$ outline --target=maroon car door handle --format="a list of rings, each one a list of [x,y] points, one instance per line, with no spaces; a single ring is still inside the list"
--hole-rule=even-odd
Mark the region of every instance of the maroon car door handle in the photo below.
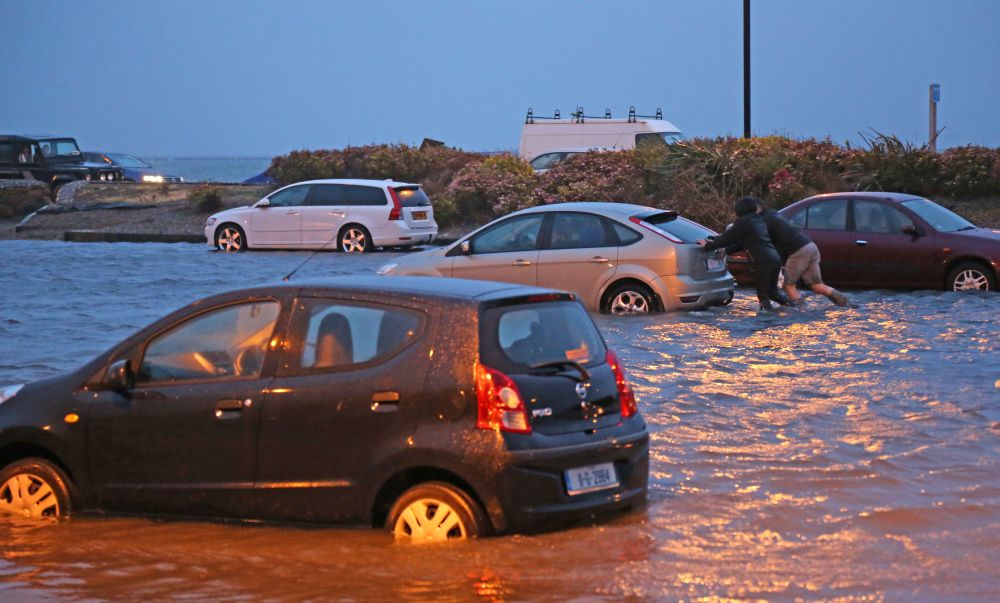
[[[864,240],[856,240],[855,243],[855,245],[860,246],[864,246],[868,245],[868,241]]]

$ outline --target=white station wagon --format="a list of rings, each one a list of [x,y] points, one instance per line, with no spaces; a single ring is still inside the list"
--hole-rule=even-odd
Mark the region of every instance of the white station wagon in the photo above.
[[[432,242],[438,230],[430,200],[419,185],[388,180],[327,179],[302,182],[283,187],[250,206],[234,208],[214,214],[207,219],[205,227],[206,244],[223,251],[241,251],[252,248],[287,249],[336,249],[346,252],[369,252],[376,247],[409,246]]]

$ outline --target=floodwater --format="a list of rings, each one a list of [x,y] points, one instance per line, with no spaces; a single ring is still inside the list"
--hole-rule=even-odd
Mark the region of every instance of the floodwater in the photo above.
[[[91,517],[42,526],[0,517],[0,600],[435,600],[615,600],[986,601],[1000,591],[1000,295],[880,291],[854,292],[855,308],[838,308],[813,295],[807,309],[770,317],[755,317],[753,295],[741,290],[732,306],[701,312],[623,319],[597,317],[598,324],[631,373],[651,434],[650,502],[645,509],[598,524],[558,532],[416,548],[397,544],[378,531]],[[154,319],[198,297],[234,287],[277,280],[309,256],[303,253],[220,254],[196,245],[108,244],[2,241],[0,277],[0,384],[41,378],[75,366]],[[369,273],[395,254],[357,256],[323,253],[301,269],[300,276]]]

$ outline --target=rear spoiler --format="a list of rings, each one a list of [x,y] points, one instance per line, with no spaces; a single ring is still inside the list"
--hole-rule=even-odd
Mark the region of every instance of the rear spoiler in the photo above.
[[[649,210],[630,217],[634,221],[635,219],[653,224],[661,224],[675,220],[679,217],[679,213],[675,210]]]

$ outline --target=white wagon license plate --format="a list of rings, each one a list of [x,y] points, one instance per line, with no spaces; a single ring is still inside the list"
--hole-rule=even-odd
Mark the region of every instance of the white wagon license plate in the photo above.
[[[724,260],[717,258],[707,258],[706,261],[708,271],[713,271],[722,270],[724,266]]]
[[[417,220],[426,220],[429,214],[425,211],[413,211],[412,214],[412,219]]]
[[[564,472],[568,495],[575,495],[617,487],[619,483],[613,462],[570,469]]]

